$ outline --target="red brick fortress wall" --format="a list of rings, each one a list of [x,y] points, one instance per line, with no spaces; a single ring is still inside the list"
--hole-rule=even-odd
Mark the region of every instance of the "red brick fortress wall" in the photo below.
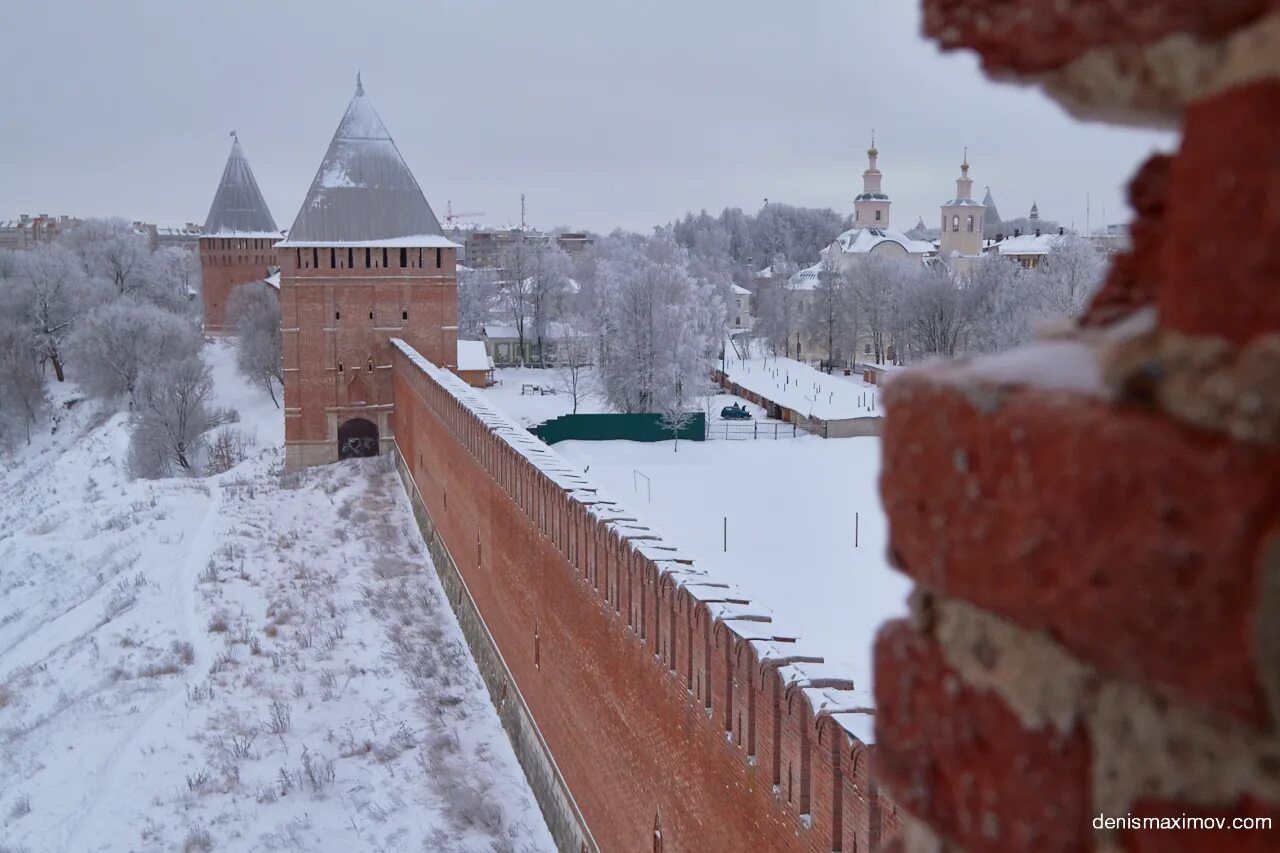
[[[851,732],[869,729],[869,712],[852,684],[822,678],[821,658],[803,654],[794,637],[776,636],[767,615],[733,588],[706,576],[668,544],[604,499],[526,431],[495,414],[462,381],[398,344],[393,354],[394,437],[402,465],[498,651],[587,826],[588,846],[610,851],[870,851],[897,834],[897,811],[871,777],[872,748]],[[504,687],[490,684],[500,705],[509,698]]]
[[[202,297],[204,313],[204,329],[207,334],[218,335],[230,332],[226,315],[226,306],[234,289],[241,285],[262,280],[267,276],[269,267],[275,264],[274,240],[267,238],[228,238],[200,237],[199,248],[202,276]]]
[[[1028,365],[1020,378],[987,374],[982,361],[902,372],[885,389],[882,486],[893,562],[917,581],[910,619],[889,624],[878,637],[876,660],[878,774],[904,810],[902,845],[908,851],[1275,851],[1280,845],[1280,162],[1280,9],[1276,2],[959,2],[926,0],[926,28],[948,47],[974,46],[990,70],[1033,79],[1082,115],[1183,124],[1180,149],[1144,164],[1131,186],[1133,248],[1118,259],[1078,329],[1065,340],[1038,343],[1003,363]],[[1148,829],[1132,820],[1224,818],[1226,829]],[[1078,364],[1069,382],[1029,366],[1055,353]],[[1271,818],[1271,829],[1248,828],[1253,818]]]

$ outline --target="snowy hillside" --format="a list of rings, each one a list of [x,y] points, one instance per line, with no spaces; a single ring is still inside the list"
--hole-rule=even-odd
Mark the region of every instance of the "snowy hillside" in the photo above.
[[[0,850],[550,850],[553,844],[436,580],[397,478],[383,460],[360,460],[282,476],[280,410],[232,371],[228,345],[208,345],[221,405],[233,406],[256,443],[248,460],[220,477],[130,482],[121,469],[129,429],[125,415],[101,416],[90,402],[73,403],[75,388],[58,387],[57,424],[0,469],[0,793]]]

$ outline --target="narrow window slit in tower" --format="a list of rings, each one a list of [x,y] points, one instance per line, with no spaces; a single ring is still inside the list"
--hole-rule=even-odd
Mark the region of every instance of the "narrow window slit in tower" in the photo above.
[[[330,268],[333,269],[337,268],[336,248],[331,246],[330,253]]]
[[[317,269],[319,268],[318,251],[318,247],[313,247],[312,260],[312,268]]]
[[[435,251],[435,267],[438,269],[442,268],[442,249],[438,247]]]
[[[347,264],[347,268],[350,269],[354,268],[354,249],[350,247],[348,249]]]
[[[365,252],[364,264],[365,268],[370,268],[371,264],[371,250],[366,247]]]
[[[399,264],[402,269],[408,267],[408,262],[407,247],[400,247],[400,260]]]
[[[384,269],[388,267],[388,255],[387,248],[383,246],[382,251],[382,268]]]

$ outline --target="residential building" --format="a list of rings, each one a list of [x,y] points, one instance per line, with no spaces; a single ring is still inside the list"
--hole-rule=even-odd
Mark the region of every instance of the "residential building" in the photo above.
[[[0,222],[0,249],[21,250],[33,248],[40,244],[54,241],[62,234],[82,220],[68,216],[52,216],[43,213],[35,216],[23,214],[16,220]]]

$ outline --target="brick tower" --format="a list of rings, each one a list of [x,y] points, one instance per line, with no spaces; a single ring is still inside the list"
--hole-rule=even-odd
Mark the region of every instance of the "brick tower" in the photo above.
[[[440,224],[357,77],[356,91],[336,131],[287,239],[278,244],[283,344],[286,466],[291,469],[380,452],[391,443],[390,416],[393,406],[389,339],[401,337],[438,366],[455,367],[457,331],[456,245],[443,235]]]
[[[223,334],[228,331],[225,308],[232,291],[240,285],[265,279],[274,263],[274,244],[282,237],[260,191],[252,171],[243,153],[237,135],[232,131],[232,147],[199,241],[205,332],[209,334]]]

